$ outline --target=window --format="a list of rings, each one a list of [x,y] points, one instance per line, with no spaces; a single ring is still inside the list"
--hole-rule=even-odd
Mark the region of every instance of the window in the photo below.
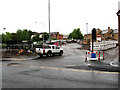
[[[55,48],[58,49],[58,47]]]
[[[52,46],[52,49],[54,49],[54,46]]]
[[[56,47],[55,45],[55,49],[58,49],[57,45]]]
[[[46,47],[49,49],[51,49],[51,46]]]

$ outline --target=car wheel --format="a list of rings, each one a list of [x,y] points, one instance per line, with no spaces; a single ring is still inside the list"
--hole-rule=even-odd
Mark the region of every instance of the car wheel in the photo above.
[[[51,53],[51,57],[53,57],[53,53]]]
[[[61,52],[60,51],[59,56],[62,56],[63,54],[63,52]]]
[[[47,57],[51,57],[51,52],[48,52],[47,55]]]
[[[40,57],[43,57],[43,55],[40,55]]]

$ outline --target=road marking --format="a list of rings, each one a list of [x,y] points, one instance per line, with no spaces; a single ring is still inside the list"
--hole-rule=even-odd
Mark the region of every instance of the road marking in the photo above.
[[[48,67],[40,66],[26,65],[10,65],[13,66],[21,66],[26,67],[37,68],[46,69],[57,70],[68,71],[81,72],[85,72],[96,73],[109,74],[120,74],[120,72],[112,72],[100,71],[88,70],[74,69],[63,68],[53,67]],[[7,63],[7,65],[8,65],[8,64]]]
[[[49,67],[37,66],[30,66],[28,67],[39,68],[48,69],[57,70],[70,71],[83,72],[89,72],[94,73],[92,72],[97,73],[112,74],[120,74],[120,72],[111,72],[99,71],[87,70],[74,69],[70,69],[62,68],[53,67]]]
[[[18,60],[29,60],[27,59],[14,59],[11,61]]]

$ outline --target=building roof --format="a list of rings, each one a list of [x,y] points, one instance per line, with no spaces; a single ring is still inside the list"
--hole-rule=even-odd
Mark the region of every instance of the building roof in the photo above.
[[[59,32],[50,32],[50,36],[51,35],[59,34]]]
[[[108,30],[102,30],[102,34],[104,34],[108,32]]]
[[[114,29],[114,33],[118,33],[118,29]]]

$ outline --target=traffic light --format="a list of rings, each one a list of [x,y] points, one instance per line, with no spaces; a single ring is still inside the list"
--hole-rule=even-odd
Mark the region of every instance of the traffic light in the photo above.
[[[97,29],[93,28],[92,33],[92,40],[95,41],[96,39],[96,30]]]

